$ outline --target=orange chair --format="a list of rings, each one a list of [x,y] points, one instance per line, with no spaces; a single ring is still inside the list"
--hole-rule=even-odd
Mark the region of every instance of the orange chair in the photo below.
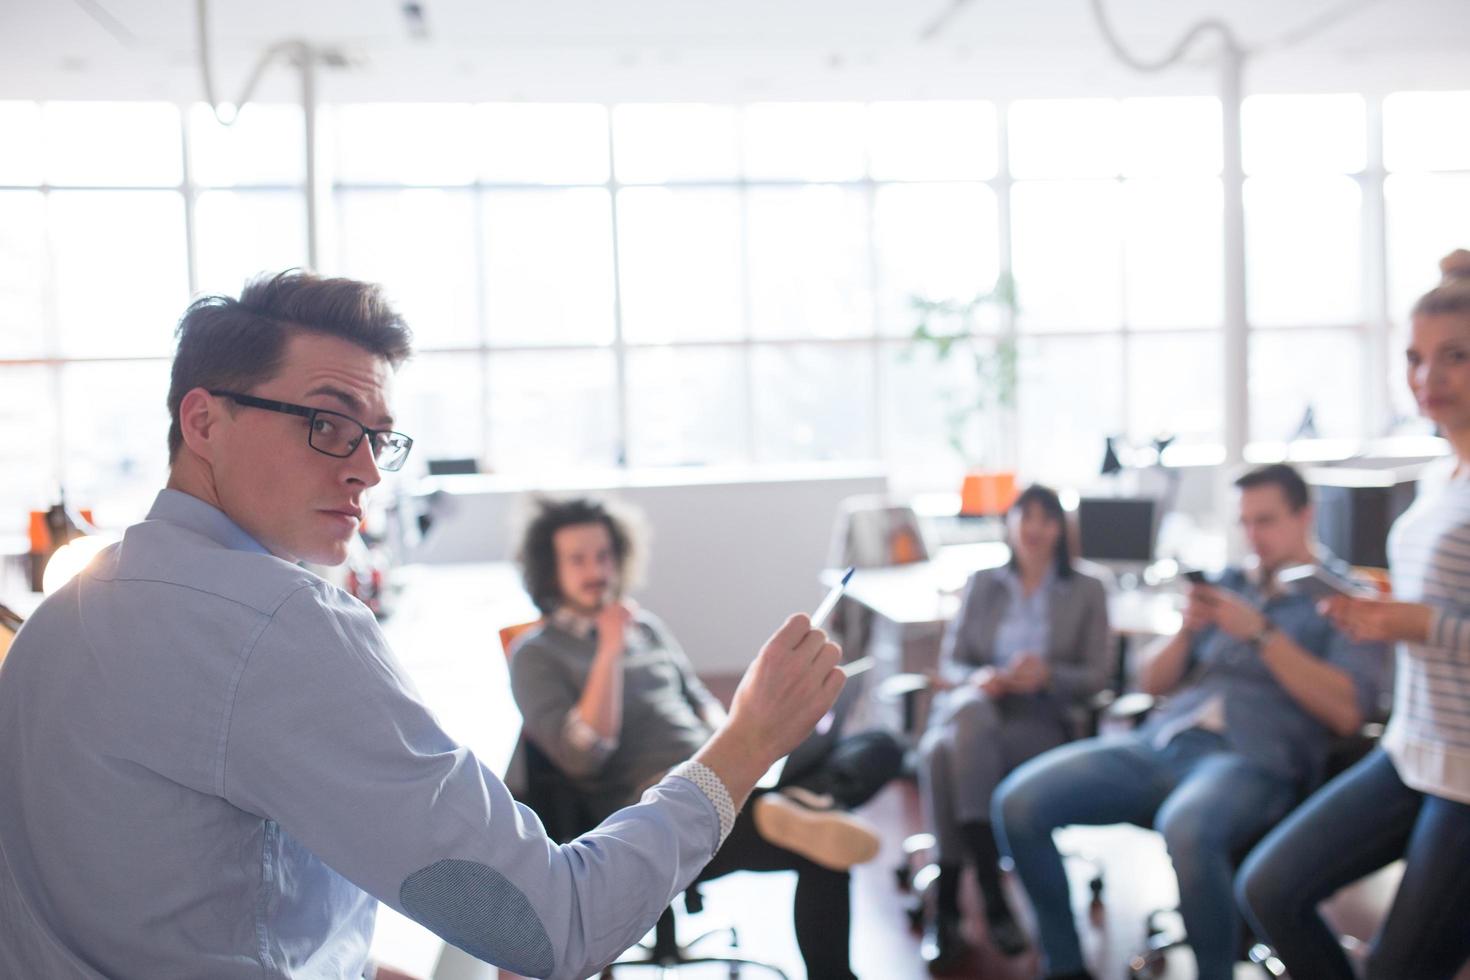
[[[508,660],[511,655],[513,644],[520,636],[541,625],[544,620],[538,619],[531,621],[502,627],[499,631],[499,637],[505,654]]]

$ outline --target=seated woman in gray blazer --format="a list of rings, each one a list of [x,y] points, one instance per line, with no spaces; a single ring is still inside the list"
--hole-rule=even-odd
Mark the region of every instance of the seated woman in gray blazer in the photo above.
[[[936,836],[940,871],[935,919],[926,928],[922,952],[936,973],[954,965],[965,951],[958,929],[958,877],[966,858],[975,864],[992,942],[1003,953],[1014,956],[1027,946],[1001,889],[997,847],[989,820],[992,794],[1002,778],[1020,764],[1080,734],[1075,721],[1108,679],[1111,658],[1105,593],[1100,581],[1072,568],[1064,511],[1054,490],[1033,484],[1019,496],[1007,513],[1006,524],[1012,558],[1006,567],[976,572],[967,582],[959,612],[946,631],[935,685],[938,691],[920,748],[920,784],[925,820]]]

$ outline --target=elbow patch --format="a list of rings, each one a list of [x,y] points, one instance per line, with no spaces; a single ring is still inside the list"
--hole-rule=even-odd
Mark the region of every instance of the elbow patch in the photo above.
[[[549,975],[555,967],[555,958],[548,935],[526,896],[499,872],[481,863],[447,858],[411,874],[401,885],[399,899],[406,914],[447,941],[475,957],[529,978]]]

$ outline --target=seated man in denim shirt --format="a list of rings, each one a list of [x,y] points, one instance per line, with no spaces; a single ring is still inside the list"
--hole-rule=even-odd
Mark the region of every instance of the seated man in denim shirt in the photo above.
[[[1238,480],[1240,521],[1256,560],[1253,568],[1228,570],[1216,584],[1192,586],[1181,630],[1154,651],[1140,673],[1139,684],[1147,693],[1172,697],[1135,733],[1084,740],[1051,751],[1020,767],[998,788],[994,823],[1034,904],[1049,977],[1087,977],[1072,917],[1067,882],[1051,831],[1066,825],[1128,823],[1151,825],[1162,833],[1179,879],[1181,913],[1203,980],[1230,978],[1238,931],[1232,901],[1232,855],[1255,840],[1320,781],[1331,737],[1355,732],[1373,708],[1385,651],[1377,645],[1355,645],[1318,614],[1311,598],[1280,592],[1274,578],[1281,568],[1320,560],[1312,544],[1313,513],[1306,484],[1293,468],[1280,463],[1250,472]]]

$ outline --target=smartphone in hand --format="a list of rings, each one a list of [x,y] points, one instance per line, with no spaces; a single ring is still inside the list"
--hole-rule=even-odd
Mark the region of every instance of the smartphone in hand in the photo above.
[[[1282,586],[1305,595],[1317,601],[1337,596],[1352,598],[1371,597],[1372,593],[1352,580],[1318,565],[1304,564],[1286,568],[1277,573],[1277,582]]]

